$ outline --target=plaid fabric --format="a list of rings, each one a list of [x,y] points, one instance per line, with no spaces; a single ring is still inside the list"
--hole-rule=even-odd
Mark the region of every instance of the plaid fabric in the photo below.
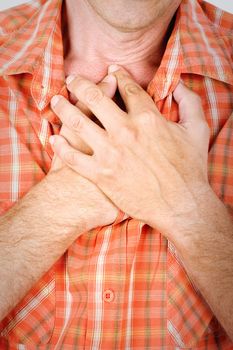
[[[196,349],[200,350],[233,349],[233,345],[225,334],[203,299],[190,281],[173,247],[159,232],[131,218],[125,219],[122,215],[113,225],[82,234],[61,258],[38,282],[14,310],[0,324],[0,349],[21,350],[128,349]],[[48,172],[53,154],[48,142],[49,135],[59,133],[60,123],[49,107],[50,98],[57,93],[68,94],[64,85],[63,54],[61,31],[61,0],[38,0],[0,13],[0,97],[0,211],[2,215]],[[211,129],[211,140],[209,158],[209,178],[213,188],[229,210],[233,210],[233,119],[231,115],[233,103],[232,90],[233,79],[232,64],[232,16],[202,1],[184,0],[178,10],[173,30],[160,66],[147,89],[164,117],[178,122],[177,106],[172,98],[172,93],[180,78],[202,97],[205,114]]]

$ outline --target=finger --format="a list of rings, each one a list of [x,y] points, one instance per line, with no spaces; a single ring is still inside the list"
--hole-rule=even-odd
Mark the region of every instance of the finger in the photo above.
[[[111,74],[109,74],[96,86],[100,87],[104,94],[108,97],[112,99],[114,96],[116,92],[117,88],[117,80],[115,76]]]
[[[115,77],[115,76],[110,74],[110,75],[105,76],[105,78],[98,84],[96,85],[102,90],[105,95],[112,99],[114,96],[116,92],[117,88],[117,81]],[[80,101],[79,100],[76,104],[76,105],[87,117],[91,117],[93,114],[89,108],[84,104]]]
[[[71,130],[78,135],[95,151],[102,148],[105,143],[107,136],[106,131],[100,127],[82,113],[77,107],[73,105],[66,99],[62,96],[57,95],[51,99],[51,104],[54,111],[58,116],[64,124],[66,126]]]
[[[108,132],[115,133],[115,130],[120,128],[125,121],[125,113],[116,105],[114,101],[105,95],[101,88],[92,82],[82,77],[78,76],[71,81],[67,79],[68,89],[78,98],[98,119],[101,122]]]
[[[157,109],[153,101],[146,91],[138,84],[135,81],[129,73],[122,67],[113,65],[109,67],[109,72],[112,72],[115,76],[117,80],[119,91],[124,102],[127,110],[130,114],[135,115],[139,114],[143,112],[143,113],[147,110],[151,110],[155,112],[160,116],[160,114]]]
[[[200,97],[189,89],[182,83],[180,82],[174,91],[173,95],[179,107],[179,114],[180,120],[179,124],[187,130],[197,146],[202,150],[208,150],[209,140],[210,134],[210,130],[206,120],[201,101]]]
[[[93,181],[95,177],[96,167],[94,159],[92,156],[86,155],[79,151],[72,148],[66,140],[62,136],[56,135],[57,136],[52,135],[49,140],[54,151],[54,152],[62,161],[64,163],[71,168],[81,175]]]
[[[195,93],[189,89],[182,83],[180,82],[177,86],[173,93],[174,98],[177,103],[179,107],[179,111],[180,123],[187,128],[191,126],[191,127],[199,121],[200,122],[206,122],[206,120],[202,106],[201,100],[199,96]]]

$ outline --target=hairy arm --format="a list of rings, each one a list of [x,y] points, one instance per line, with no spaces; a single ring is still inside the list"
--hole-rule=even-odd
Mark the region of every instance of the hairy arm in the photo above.
[[[4,317],[24,296],[41,276],[46,272],[67,249],[78,236],[84,232],[98,226],[104,226],[112,223],[116,218],[118,210],[108,198],[92,183],[64,165],[58,157],[54,156],[50,173],[7,213],[4,217],[0,218],[0,278],[1,282],[0,295],[0,320]],[[63,125],[60,134],[66,137],[73,146],[87,154],[92,151],[80,138]],[[110,98],[114,96],[117,87],[115,78],[107,82],[103,80],[98,85]],[[92,113],[77,101],[77,106],[84,110],[91,119]]]
[[[216,316],[225,328],[229,336],[233,339],[233,295],[232,291],[233,281],[233,228],[231,219],[225,207],[216,196],[208,183],[207,164],[210,132],[199,97],[180,83],[173,92],[173,96],[179,107],[179,124],[168,121],[161,115],[150,96],[144,91],[122,67],[112,66],[111,71],[117,78],[118,88],[126,107],[126,112],[122,110],[102,93],[95,84],[79,76],[68,84],[68,88],[83,103],[90,108],[105,127],[106,133],[99,129],[82,115],[78,109],[73,106],[61,96],[53,107],[56,113],[69,128],[73,130],[72,123],[75,118],[78,128],[74,131],[93,148],[94,154],[91,158],[75,150],[59,136],[52,138],[53,149],[64,163],[96,184],[112,201],[116,206],[134,218],[142,221],[162,232],[175,246],[180,254],[189,274],[209,304]],[[108,149],[108,157],[105,156]]]
[[[56,172],[50,174],[36,186],[4,216],[0,220],[0,278],[1,282],[0,295],[0,319],[3,319],[9,312],[19,302],[35,283],[56,261],[67,249],[78,236],[85,231],[98,226],[109,224],[114,221],[116,214],[116,210],[96,187],[87,180],[79,176],[66,167]]]
[[[210,189],[205,194],[197,199],[197,209],[194,220],[190,217],[190,222],[194,224],[183,226],[175,236],[174,244],[178,251],[185,267],[190,277],[198,288],[209,305],[215,315],[224,328],[231,339],[233,340],[233,290],[233,227],[232,220],[227,210],[223,204]],[[177,237],[182,237],[182,240]]]

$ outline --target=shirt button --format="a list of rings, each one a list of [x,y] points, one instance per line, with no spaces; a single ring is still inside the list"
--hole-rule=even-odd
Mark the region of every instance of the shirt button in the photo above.
[[[114,292],[112,290],[108,289],[109,290],[105,290],[103,294],[103,298],[105,302],[109,302],[109,303],[113,301],[114,299]]]

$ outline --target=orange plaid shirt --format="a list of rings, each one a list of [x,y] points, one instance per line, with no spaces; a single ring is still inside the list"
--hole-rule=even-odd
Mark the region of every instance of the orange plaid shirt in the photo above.
[[[233,349],[233,345],[215,318],[200,294],[191,283],[177,255],[175,248],[157,231],[134,219],[122,217],[113,225],[82,234],[59,260],[38,282],[19,304],[0,324],[0,350],[21,350],[128,349],[193,349],[202,350]],[[64,83],[63,52],[61,30],[61,0],[37,0],[0,13],[0,208],[2,215],[46,175],[50,167],[53,154],[48,141],[50,135],[59,133],[60,124],[49,105],[52,96],[60,92],[68,96]],[[160,66],[148,87],[148,92],[165,118],[178,122],[177,106],[171,94],[181,77],[185,84],[201,96],[206,117],[211,129],[211,139],[209,157],[209,178],[213,188],[229,209],[233,210],[233,118],[231,114],[233,108],[232,33],[233,16],[203,1],[183,0],[177,12],[173,30]]]

